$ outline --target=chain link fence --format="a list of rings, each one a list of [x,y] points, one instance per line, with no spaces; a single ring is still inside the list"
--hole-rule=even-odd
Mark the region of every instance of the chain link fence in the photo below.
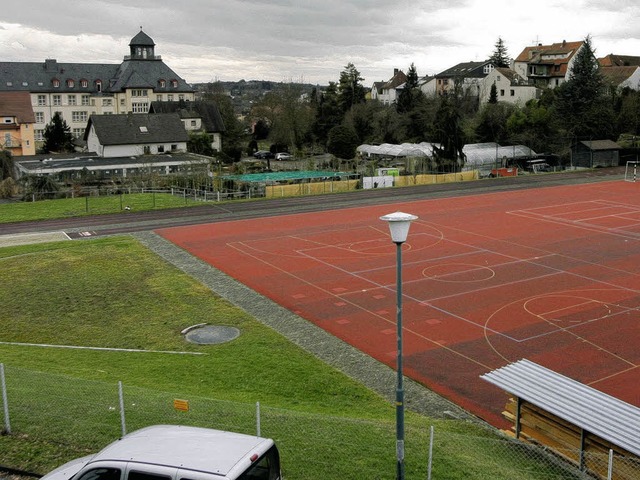
[[[39,439],[59,452],[52,457],[59,463],[88,452],[97,451],[123,434],[152,424],[179,424],[213,428],[274,438],[281,454],[284,479],[390,479],[395,477],[395,419],[388,422],[329,416],[201,397],[184,393],[180,394],[39,372],[0,365],[3,407],[2,419],[5,433],[22,438]],[[595,478],[592,472],[582,471],[566,459],[575,458],[576,452],[553,452],[537,446],[520,442],[482,427],[452,422],[435,429],[425,417],[413,417],[406,425],[406,479],[532,479],[549,480]],[[609,479],[637,479],[638,464],[628,459],[615,457]],[[611,468],[610,458],[589,458],[585,464],[598,467]],[[24,465],[8,465],[0,452],[0,466],[23,469]]]

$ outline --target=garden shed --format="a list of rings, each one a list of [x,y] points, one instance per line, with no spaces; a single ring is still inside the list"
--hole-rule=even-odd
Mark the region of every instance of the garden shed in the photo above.
[[[589,140],[578,142],[572,149],[572,166],[577,167],[590,168],[619,166],[619,157],[620,147],[616,142],[609,140]]]

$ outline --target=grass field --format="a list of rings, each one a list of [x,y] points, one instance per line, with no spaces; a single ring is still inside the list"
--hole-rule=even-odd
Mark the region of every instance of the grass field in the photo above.
[[[192,398],[209,405],[224,418],[236,410],[252,411],[255,401],[266,407],[264,433],[280,442],[286,478],[392,478],[395,469],[394,408],[378,395],[316,359],[151,253],[129,236],[103,239],[0,248],[0,325],[0,362],[31,380],[10,392],[10,398],[23,395],[28,422],[36,424],[35,433],[0,436],[0,465],[42,473],[67,460],[107,443],[78,418],[105,415],[82,406],[66,404],[61,418],[39,420],[38,410],[51,410],[52,397],[85,401],[87,384],[99,391],[122,380],[148,407],[131,413],[131,424],[144,423],[151,407],[161,405],[166,398]],[[434,478],[497,479],[571,478],[559,473],[540,475],[544,465],[527,457],[520,457],[511,445],[476,425],[454,420],[438,421],[407,413],[407,478],[425,478],[429,425],[434,425],[437,432]],[[242,333],[235,341],[215,346],[198,346],[186,343],[180,332],[187,326],[203,322],[237,327]],[[200,353],[205,355],[176,355],[24,346],[13,342]],[[40,392],[50,382],[61,392],[48,397]],[[189,421],[199,423],[196,413]]]
[[[41,220],[114,213],[121,213],[127,206],[133,211],[138,211],[199,205],[203,202],[196,201],[191,197],[184,197],[167,193],[133,193],[133,194],[81,197],[52,200],[44,200],[33,202],[24,202],[0,204],[0,223]]]

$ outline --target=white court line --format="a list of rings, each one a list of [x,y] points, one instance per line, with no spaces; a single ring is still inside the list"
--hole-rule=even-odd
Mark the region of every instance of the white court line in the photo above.
[[[44,344],[11,342],[0,342],[0,345],[21,346],[52,348],[60,348],[84,350],[109,351],[122,352],[145,353],[175,354],[180,355],[206,355],[206,353],[200,352],[163,351],[151,350],[118,348],[98,347],[79,346],[67,345]]]

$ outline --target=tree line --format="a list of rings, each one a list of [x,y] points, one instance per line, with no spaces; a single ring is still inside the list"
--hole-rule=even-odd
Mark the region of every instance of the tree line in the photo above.
[[[246,129],[229,108],[221,108],[226,125],[233,127],[225,133],[223,154],[228,160],[237,159],[243,153],[256,151],[258,142],[265,141],[278,151],[285,149],[297,153],[325,151],[343,159],[353,159],[357,145],[363,144],[432,142],[441,145],[434,153],[437,169],[449,172],[460,167],[462,147],[469,143],[496,142],[502,145],[523,144],[538,153],[553,153],[567,159],[572,145],[581,140],[617,139],[625,133],[632,137],[640,133],[640,92],[627,88],[620,90],[606,83],[599,66],[590,36],[576,55],[570,78],[558,87],[544,89],[540,97],[519,105],[499,101],[494,86],[486,103],[463,88],[462,78],[455,82],[453,92],[445,96],[425,95],[420,88],[418,71],[413,63],[407,70],[407,81],[393,106],[367,99],[368,88],[364,86],[361,74],[353,63],[348,63],[336,81],[323,88],[314,88],[310,95],[303,95],[303,86],[299,84],[281,84],[255,104],[249,117],[252,125],[250,139],[246,142]],[[497,67],[509,66],[507,48],[499,37],[489,60]],[[219,107],[227,101],[219,92],[208,96],[217,102]]]

